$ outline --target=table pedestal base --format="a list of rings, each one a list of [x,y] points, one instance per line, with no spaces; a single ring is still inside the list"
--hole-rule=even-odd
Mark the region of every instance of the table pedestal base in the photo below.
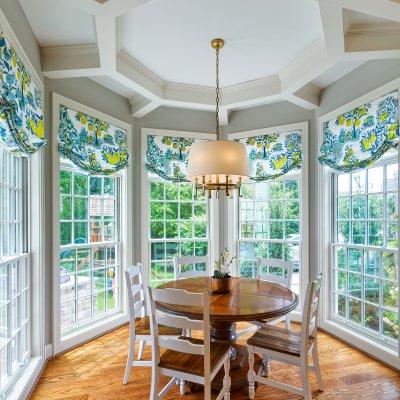
[[[229,322],[216,322],[212,321],[211,325],[210,334],[212,342],[222,342],[232,344],[232,352],[230,366],[231,388],[231,398],[234,399],[234,395],[248,393],[248,385],[247,374],[249,369],[248,360],[247,348],[243,345],[236,344],[237,337],[236,330],[236,324]],[[212,381],[212,389],[220,391],[223,386],[224,371],[222,367],[220,371]],[[256,373],[262,366],[262,358],[255,354],[255,362],[254,366]],[[190,390],[193,391],[200,391],[201,385],[189,384]]]

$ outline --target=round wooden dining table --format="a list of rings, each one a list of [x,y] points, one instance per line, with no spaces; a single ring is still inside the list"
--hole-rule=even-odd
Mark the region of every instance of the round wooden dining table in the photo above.
[[[232,390],[247,389],[248,385],[247,381],[248,363],[247,350],[245,346],[236,343],[237,337],[236,322],[272,319],[282,316],[295,309],[298,304],[298,296],[290,290],[276,283],[254,279],[232,277],[232,290],[225,294],[216,294],[211,292],[211,277],[197,277],[170,281],[160,286],[160,288],[170,288],[183,289],[189,292],[210,293],[210,335],[212,341],[232,343],[231,369],[230,374],[232,381]],[[164,312],[196,319],[202,319],[203,313],[202,309],[198,307],[187,307],[161,303],[156,306]],[[222,387],[223,370],[212,381],[213,388],[219,391]],[[261,367],[261,358],[257,357],[255,361],[256,370]]]

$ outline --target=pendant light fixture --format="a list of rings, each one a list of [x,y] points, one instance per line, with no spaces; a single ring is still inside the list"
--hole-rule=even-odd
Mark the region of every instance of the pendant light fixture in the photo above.
[[[212,191],[216,191],[216,197],[219,198],[219,192],[223,191],[228,197],[232,198],[233,190],[237,189],[240,196],[240,188],[243,179],[249,177],[249,170],[246,149],[243,143],[225,140],[220,140],[219,111],[220,92],[219,83],[219,51],[224,45],[224,40],[218,38],[211,41],[212,48],[216,50],[216,131],[217,141],[200,141],[192,145],[190,150],[188,164],[188,179],[195,184],[196,191],[201,190],[204,195],[207,190],[209,199],[212,195]]]

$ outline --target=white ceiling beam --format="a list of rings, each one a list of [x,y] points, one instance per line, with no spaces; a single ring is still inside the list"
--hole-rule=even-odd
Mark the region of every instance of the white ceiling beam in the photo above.
[[[102,75],[104,73],[101,68],[99,55],[97,46],[93,45],[76,45],[72,46],[58,46],[42,48],[41,51],[41,63],[43,75],[53,79],[74,77]]]
[[[97,43],[100,59],[100,64],[103,70],[107,73],[111,73],[116,70],[116,48],[117,44],[116,27],[116,19],[112,16],[106,14],[103,13],[95,15],[95,27],[96,31]]]
[[[344,36],[343,17],[343,13],[342,8],[338,6],[325,3],[321,3],[319,7],[322,24],[324,35],[326,49],[330,57],[341,57],[344,52]]]
[[[129,99],[131,106],[131,108],[132,116],[136,118],[140,118],[146,115],[157,108],[161,105],[161,102],[152,101],[147,99],[142,96],[137,96],[134,98]]]
[[[338,61],[329,56],[323,39],[320,39],[304,53],[287,67],[280,73],[281,85],[282,89],[281,90],[283,96],[291,95],[302,88],[328,69]]]
[[[219,110],[219,124],[222,126],[228,126],[229,122],[229,111],[227,107],[220,107]]]
[[[285,96],[285,99],[297,105],[309,110],[317,109],[320,104],[320,96],[322,90],[313,84],[309,83],[299,90],[292,94],[287,93]]]
[[[371,15],[388,20],[400,22],[400,5],[392,1],[388,0],[317,0],[321,4],[327,4],[334,5],[351,10]]]

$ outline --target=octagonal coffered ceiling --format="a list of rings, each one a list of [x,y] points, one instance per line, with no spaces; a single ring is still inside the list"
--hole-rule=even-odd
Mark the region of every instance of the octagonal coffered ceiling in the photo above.
[[[252,106],[285,99],[308,109],[319,107],[320,90],[369,59],[400,57],[400,5],[390,0],[201,0],[19,0],[41,47],[43,74],[50,78],[86,76],[129,99],[132,105],[132,114],[139,118],[161,105],[208,110],[214,110],[215,55],[210,46],[210,39],[221,36],[227,42],[221,53],[221,121],[226,124],[230,110]]]

